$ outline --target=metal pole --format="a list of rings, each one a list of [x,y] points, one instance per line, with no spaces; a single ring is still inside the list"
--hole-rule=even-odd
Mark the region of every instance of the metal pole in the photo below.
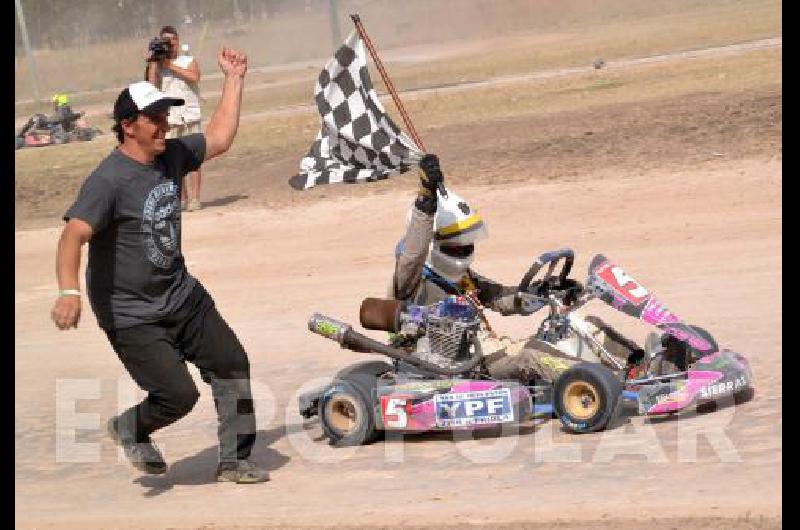
[[[342,44],[341,29],[340,31],[338,8],[338,4],[337,0],[329,0],[329,13],[331,32],[333,44],[333,52],[335,53]]]
[[[21,0],[15,0],[16,12],[20,28],[20,30],[27,57],[29,62],[29,73],[35,101],[40,102],[40,94],[37,80],[38,76],[36,64],[29,40],[21,2]]]

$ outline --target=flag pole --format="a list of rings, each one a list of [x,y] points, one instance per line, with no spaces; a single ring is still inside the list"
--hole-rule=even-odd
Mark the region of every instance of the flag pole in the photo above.
[[[425,153],[425,147],[399,97],[396,90],[387,73],[372,43],[367,34],[358,14],[350,14],[351,18],[355,25],[356,29],[366,45],[368,50],[374,61],[385,84],[413,140],[420,149]],[[439,193],[445,198],[449,197],[442,182],[438,186]]]
[[[365,30],[358,14],[351,14],[351,17],[359,34],[364,41],[367,47],[392,98],[401,115],[402,118],[412,138],[419,148],[424,152],[425,148],[404,107],[375,49]]]

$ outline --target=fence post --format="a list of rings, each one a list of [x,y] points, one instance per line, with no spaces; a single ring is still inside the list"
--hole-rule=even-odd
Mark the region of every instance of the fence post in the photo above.
[[[35,59],[31,48],[21,3],[21,0],[15,0],[16,12],[22,38],[29,64],[29,73],[35,101],[40,102],[40,95],[38,83],[38,74]]]

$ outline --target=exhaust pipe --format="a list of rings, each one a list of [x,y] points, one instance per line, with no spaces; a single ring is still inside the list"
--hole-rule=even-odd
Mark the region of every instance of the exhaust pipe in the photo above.
[[[428,362],[411,355],[403,350],[389,346],[368,337],[352,329],[350,325],[318,313],[314,313],[308,323],[309,330],[337,342],[343,347],[355,351],[366,353],[379,353],[394,359],[406,362],[424,370],[440,375],[451,376],[460,375],[478,366],[481,360],[481,356],[477,355],[451,369],[445,368]]]

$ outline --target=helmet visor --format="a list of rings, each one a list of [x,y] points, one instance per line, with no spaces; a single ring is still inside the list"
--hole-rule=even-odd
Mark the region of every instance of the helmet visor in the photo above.
[[[444,254],[452,257],[461,259],[466,258],[472,255],[474,251],[474,244],[470,244],[466,245],[440,245],[440,251]]]

